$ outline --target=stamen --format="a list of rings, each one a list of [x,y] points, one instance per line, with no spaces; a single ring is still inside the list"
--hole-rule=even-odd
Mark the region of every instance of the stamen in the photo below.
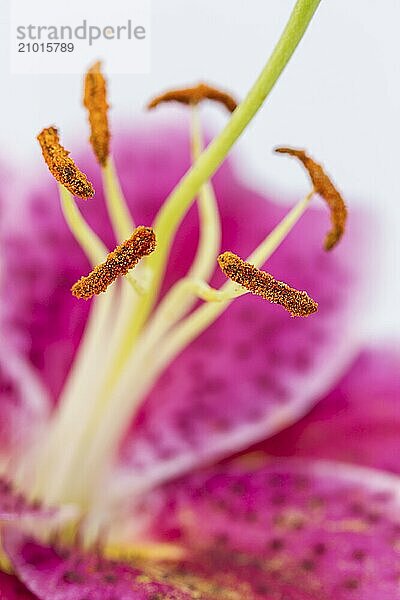
[[[205,83],[199,83],[198,85],[190,88],[177,89],[168,91],[156,97],[148,103],[148,108],[152,109],[156,107],[161,103],[174,101],[188,105],[196,105],[207,99],[218,102],[224,106],[231,114],[237,108],[237,101],[228,93],[220,90]]]
[[[105,166],[109,155],[110,147],[110,135],[108,119],[108,115],[107,88],[106,81],[101,71],[101,62],[96,62],[88,71],[85,76],[84,95],[83,103],[88,111],[89,120],[91,131],[90,142],[97,159],[101,166]]]
[[[305,291],[299,291],[289,286],[285,283],[277,280],[270,274],[258,269],[251,264],[244,261],[236,255],[230,252],[225,252],[218,257],[218,262],[223,273],[231,280],[241,285],[253,294],[261,297],[273,303],[281,305],[293,316],[299,316],[306,317],[317,311],[318,305],[315,301],[311,299]]]
[[[96,192],[84,173],[80,171],[74,162],[69,156],[69,152],[60,144],[58,130],[54,127],[44,128],[37,138],[41,146],[44,159],[50,171],[56,180],[68,189],[74,195],[85,199],[93,197]]]
[[[180,223],[202,185],[212,176],[240,135],[246,128],[269,94],[300,40],[320,0],[297,0],[295,9],[271,57],[239,110],[235,111],[232,119],[220,135],[214,140],[182,181],[171,194],[155,218],[155,229],[159,240],[157,252],[143,261],[151,274],[151,286],[137,307],[136,314],[137,325],[133,327],[135,342],[139,351],[137,338],[157,300],[168,252]],[[96,481],[104,482],[103,474],[109,458],[108,448],[116,446],[112,441],[121,439],[121,433],[133,414],[135,402],[142,398],[136,392],[132,403],[132,375],[131,371],[132,341],[128,345],[124,337],[121,352],[113,353],[109,348],[103,349],[104,344],[95,346],[95,351],[104,350],[107,358],[112,357],[111,374],[118,373],[118,380],[124,380],[115,390],[111,387],[105,394],[91,391],[94,403],[90,403],[90,414],[84,418],[83,426],[76,436],[76,418],[71,421],[71,429],[60,431],[65,435],[67,431],[72,440],[69,446],[74,459],[69,461],[76,468],[60,470],[56,459],[51,472],[46,473],[48,481],[59,475],[62,482],[62,493],[57,494],[60,501],[65,501],[64,496],[83,499],[82,506],[87,507],[87,496],[97,495]],[[204,316],[210,321],[210,307],[214,314],[223,310],[229,302],[216,306],[208,304],[196,309],[183,323],[186,332],[190,324],[190,331],[182,336],[175,329],[171,337],[175,338],[179,335],[179,340],[191,338],[204,326]],[[90,451],[92,469],[77,481],[76,473],[81,465],[81,457]],[[162,352],[161,358],[178,347],[172,340],[166,339],[165,349],[158,339],[157,346]],[[99,383],[98,388],[103,390],[103,377],[98,377],[99,371],[95,355],[93,361],[87,361],[96,367],[95,381],[89,381],[88,385]],[[75,394],[75,416],[81,423],[82,393]],[[111,290],[95,302],[94,309],[117,292],[122,291],[113,286]],[[143,370],[142,365],[153,361],[136,365],[136,369],[142,369],[149,386],[154,377],[154,369],[147,377],[147,368]],[[62,458],[66,449],[54,447],[56,453]],[[118,240],[120,242],[128,237],[132,228],[127,235]],[[195,316],[196,324],[192,323],[191,315]],[[112,419],[107,418],[112,410]],[[152,353],[158,358],[158,351]],[[115,416],[116,403],[118,410]],[[234,284],[227,282],[226,286]]]
[[[281,147],[274,150],[279,153],[286,153],[299,159],[307,170],[312,181],[315,190],[326,202],[330,210],[331,216],[332,229],[328,233],[325,238],[324,247],[327,251],[332,250],[340,240],[344,233],[347,216],[347,209],[343,198],[321,166],[308,156],[304,150],[284,147]]]
[[[81,298],[86,300],[107,290],[108,286],[116,280],[118,276],[126,275],[142,258],[150,254],[155,250],[156,244],[155,235],[153,229],[141,226],[136,228],[131,237],[120,245],[112,252],[108,256],[106,260],[95,268],[89,275],[80,279],[72,288],[72,294],[78,298]]]

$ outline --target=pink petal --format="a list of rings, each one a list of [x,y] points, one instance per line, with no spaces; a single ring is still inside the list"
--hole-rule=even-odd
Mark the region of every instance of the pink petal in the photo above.
[[[9,575],[0,571],[0,600],[34,600],[38,596],[34,596],[14,575]]]
[[[5,549],[20,580],[42,600],[72,600],[87,598],[91,600],[181,598],[272,600],[377,600],[395,600],[400,598],[397,563],[400,540],[400,485],[397,478],[369,470],[345,466],[339,463],[305,463],[290,461],[264,464],[249,456],[220,469],[195,474],[144,497],[142,510],[152,518],[152,532],[156,541],[170,541],[186,549],[186,557],[175,563],[140,563],[132,565],[100,559],[92,554],[82,554],[79,550],[63,551],[48,547],[9,528],[5,535]]]
[[[261,444],[257,448],[277,456],[311,457],[333,459],[355,463],[400,473],[399,439],[400,435],[400,352],[387,349],[364,351],[354,363],[351,369],[341,382],[303,419],[283,432]]]
[[[357,290],[361,268],[360,222],[351,214],[347,237],[335,252],[328,254],[322,250],[322,242],[329,220],[325,210],[314,208],[309,211],[268,263],[267,269],[276,276],[301,289],[306,289],[319,303],[319,312],[306,319],[293,319],[281,308],[254,297],[243,297],[236,301],[216,323],[178,357],[162,376],[144,403],[122,451],[122,455],[131,476],[138,486],[176,474],[196,464],[236,450],[275,433],[300,417],[326,392],[343,373],[355,351],[358,333],[357,314],[360,304]],[[288,209],[263,197],[241,184],[228,165],[215,179],[217,195],[220,200],[224,234],[223,249],[229,249],[246,257],[264,235],[276,225]],[[186,239],[195,238],[194,226],[187,223]]]
[[[144,509],[154,516],[158,505],[162,507],[153,523],[154,534],[192,549],[192,558],[188,560],[187,569],[214,581],[221,581],[231,576],[244,583],[251,588],[242,598],[264,598],[268,600],[349,600],[395,600],[400,598],[398,559],[400,539],[400,484],[398,479],[375,471],[346,466],[339,463],[310,463],[291,461],[266,463],[246,456],[220,471],[214,470],[192,476],[164,488],[163,492],[153,492],[154,503],[147,496]]]
[[[147,482],[174,474],[199,462],[238,449],[275,432],[298,418],[327,390],[341,373],[353,351],[353,332],[357,302],[354,296],[361,253],[357,219],[353,218],[345,243],[335,252],[328,255],[320,248],[329,223],[325,208],[310,211],[268,264],[268,268],[275,276],[309,292],[320,304],[320,313],[305,320],[292,319],[280,308],[254,298],[241,298],[167,370],[145,402],[124,448],[123,455],[133,476]],[[89,267],[62,221],[55,186],[37,188],[18,210],[10,209],[4,238],[7,243],[5,253],[7,290],[9,327],[26,335],[26,347],[33,362],[41,371],[54,396],[58,394],[69,368],[86,319],[88,305],[71,297],[68,287]],[[185,113],[184,126],[161,122],[158,116],[145,116],[137,129],[114,136],[115,156],[123,187],[138,223],[150,224],[161,203],[189,165],[189,147]],[[239,181],[231,162],[226,162],[214,179],[221,209],[224,233],[223,246],[245,257],[289,209],[256,193]],[[192,208],[176,240],[165,287],[184,273],[195,250],[197,237],[197,214]],[[99,192],[97,200],[80,204],[91,222],[108,243],[113,243]],[[98,167],[84,155],[79,162],[100,191]],[[29,246],[29,263],[21,265],[21,254]]]
[[[47,506],[38,501],[32,501],[9,479],[4,476],[0,476],[0,525],[6,522],[16,523],[27,531],[31,531],[33,527],[45,525],[47,529],[58,528],[73,519],[77,520],[78,514],[77,508],[73,505],[53,506]]]
[[[23,521],[31,521],[32,519],[41,520],[46,520],[57,519],[62,513],[64,509],[60,509],[46,507],[37,502],[33,502],[29,500],[21,493],[5,478],[0,478],[0,522],[11,521],[16,521],[20,523]],[[69,511],[66,507],[65,514]]]
[[[48,417],[49,407],[49,399],[35,372],[19,354],[3,341],[0,346],[0,456],[7,461],[12,453],[14,459],[26,453],[29,445],[35,441]]]
[[[8,530],[5,535],[5,549],[19,578],[41,600],[155,600],[164,598],[174,600],[189,600],[193,596],[151,576],[146,578],[143,571],[125,563],[105,560],[94,554],[84,554],[78,550],[63,551],[48,547],[33,539],[28,538],[16,530]]]
[[[35,367],[39,369],[54,398],[58,396],[67,374],[82,333],[89,309],[89,303],[78,301],[70,294],[70,287],[80,276],[88,271],[88,262],[67,228],[60,210],[57,188],[41,159],[39,149],[35,174],[26,173],[26,179],[13,195],[13,201],[5,203],[0,226],[0,245],[5,268],[1,310],[7,327],[7,336],[20,337],[20,345],[28,354]],[[146,126],[120,136],[115,135],[115,150],[120,176],[131,207],[136,208],[137,223],[149,225],[159,206],[189,166],[189,145],[187,129],[180,126],[155,123],[151,116],[146,122]],[[78,163],[93,182],[97,191],[96,200],[89,202],[78,201],[89,222],[111,249],[115,244],[103,202],[99,169],[88,149],[80,158],[75,145],[74,155]]]

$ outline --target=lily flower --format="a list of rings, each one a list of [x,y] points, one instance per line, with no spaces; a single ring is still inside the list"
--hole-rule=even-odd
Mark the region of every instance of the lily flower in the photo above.
[[[396,599],[399,595],[400,493],[394,449],[398,427],[398,357],[377,352],[356,358],[359,346],[358,315],[363,294],[365,244],[359,221],[349,216],[343,198],[323,168],[301,149],[278,148],[303,163],[310,179],[305,197],[290,208],[249,188],[240,179],[231,160],[219,165],[272,86],[270,76],[261,79],[240,107],[230,95],[206,84],[165,93],[149,103],[155,111],[111,139],[106,83],[98,63],[86,74],[84,101],[90,123],[93,154],[84,151],[71,158],[54,126],[46,127],[38,136],[44,158],[59,187],[31,179],[29,192],[4,177],[0,239],[2,258],[0,377],[2,403],[0,505],[2,563],[0,598],[52,600],[185,600],[191,598],[233,600]],[[205,148],[198,104],[204,100],[218,101],[233,115],[226,128]],[[293,50],[319,2],[299,0],[288,27]],[[165,101],[186,104],[175,123]],[[252,451],[232,456],[261,441]]]

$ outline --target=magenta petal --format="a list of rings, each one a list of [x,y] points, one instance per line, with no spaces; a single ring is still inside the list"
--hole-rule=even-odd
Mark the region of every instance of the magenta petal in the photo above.
[[[0,524],[8,522],[16,523],[27,530],[30,530],[32,526],[40,525],[44,525],[49,528],[53,527],[58,527],[71,520],[77,518],[77,508],[71,505],[65,505],[57,507],[47,506],[38,501],[33,501],[26,497],[14,484],[4,477],[0,477]]]
[[[306,289],[319,304],[319,312],[306,319],[293,319],[283,309],[256,298],[247,296],[237,300],[216,323],[178,357],[162,376],[146,400],[123,448],[122,455],[132,477],[146,484],[152,479],[162,479],[199,463],[236,450],[273,434],[299,418],[326,392],[343,373],[355,351],[358,332],[356,311],[360,309],[357,289],[361,269],[359,223],[353,214],[344,244],[329,255],[322,250],[322,243],[329,218],[325,210],[313,208],[307,213],[268,263],[267,270],[300,289]],[[244,256],[279,222],[288,209],[261,196],[242,184],[228,166],[215,178],[217,194],[220,201],[224,235],[223,247]],[[187,240],[196,235],[188,223]]]
[[[77,550],[59,551],[27,537],[16,530],[6,530],[4,543],[6,551],[18,576],[25,585],[42,600],[156,600],[166,598],[173,600],[189,600],[192,596],[168,584],[151,577],[144,577],[143,571],[122,563],[101,559],[93,554],[83,554]]]
[[[319,313],[305,320],[291,318],[282,309],[255,298],[241,298],[167,370],[144,403],[123,451],[132,476],[146,481],[172,474],[199,462],[238,449],[275,432],[299,418],[332,384],[341,373],[353,349],[354,310],[359,307],[354,296],[362,249],[357,231],[359,225],[353,214],[345,244],[329,255],[321,250],[329,219],[322,204],[319,210],[311,210],[269,262],[268,269],[276,276],[301,289],[305,289],[321,304]],[[55,185],[36,189],[20,205],[10,207],[1,238],[5,246],[7,323],[11,332],[21,332],[29,356],[56,398],[65,379],[84,326],[88,306],[70,296],[69,287],[89,266],[62,222]],[[114,138],[114,153],[123,188],[138,223],[150,224],[158,208],[189,165],[189,144],[185,118],[183,124],[161,124],[159,117],[146,116],[143,125]],[[290,208],[265,198],[242,184],[233,170],[232,162],[226,162],[214,179],[223,222],[223,250],[229,249],[246,257]],[[173,248],[165,288],[184,273],[195,250],[198,235],[196,211],[193,207],[182,227]],[[85,214],[108,244],[114,244],[99,191],[96,200],[80,204]],[[85,155],[79,162],[100,191],[99,168]],[[21,254],[30,247],[29,262],[21,263]]]
[[[258,448],[277,456],[288,456],[326,458],[355,463],[400,473],[399,441],[400,437],[400,352],[387,349],[381,350],[377,349],[363,352],[354,363],[351,369],[341,382],[303,419],[288,429],[259,445]]]
[[[9,575],[0,571],[0,600],[34,600],[38,596],[34,596],[14,575]]]
[[[305,463],[290,461],[253,464],[250,456],[225,467],[223,472],[214,470],[192,476],[164,488],[162,499],[154,492],[155,504],[147,497],[146,505],[153,515],[159,502],[164,506],[154,524],[154,534],[191,548],[193,558],[188,568],[217,582],[230,574],[249,586],[252,591],[241,597],[274,600],[394,600],[399,599],[400,484],[397,478],[375,471],[351,467],[337,463]]]
[[[71,364],[85,324],[90,304],[74,299],[70,292],[71,285],[89,269],[88,262],[67,228],[61,213],[57,187],[42,162],[39,150],[35,174],[26,173],[26,182],[12,196],[13,200],[4,204],[0,226],[0,244],[4,266],[4,283],[0,306],[7,328],[7,335],[19,338],[20,345],[40,372],[54,398],[58,396]],[[145,125],[122,135],[114,134],[114,148],[118,169],[127,199],[139,224],[150,225],[162,202],[189,166],[189,143],[187,130],[180,126],[163,124],[151,117],[144,117]],[[79,206],[92,226],[111,249],[115,243],[104,205],[99,167],[91,156],[90,148],[80,157],[75,145],[75,155],[78,163],[93,182],[96,190],[96,198],[90,202],[78,201]]]
[[[47,547],[13,529],[6,529],[4,540],[5,549],[20,580],[42,600],[74,600],[88,598],[95,600],[172,598],[176,600],[197,597],[210,600],[242,600],[332,600],[398,600],[400,596],[398,581],[398,550],[400,542],[400,485],[398,479],[374,471],[350,467],[337,463],[305,463],[290,461],[258,465],[248,456],[222,469],[198,473],[153,492],[144,499],[143,509],[152,518],[152,535],[158,541],[171,541],[186,549],[186,557],[175,563],[142,563],[138,567],[99,558],[92,554],[82,554],[79,550],[62,551]]]
[[[42,426],[47,420],[50,405],[47,393],[41,384],[37,375],[24,358],[3,341],[0,347],[0,454],[4,459],[8,459],[12,453],[14,459],[26,452],[30,444],[40,432]]]
[[[40,503],[28,501],[22,493],[18,492],[12,484],[4,478],[0,478],[0,522],[9,521],[18,521],[36,519],[43,519],[47,520],[51,519],[59,514],[58,509],[54,508],[43,507]]]
[[[1,231],[0,243],[4,260],[4,285],[1,300],[5,331],[8,338],[17,337],[20,348],[41,374],[49,390],[56,396],[66,376],[79,340],[88,311],[86,303],[75,305],[70,293],[71,281],[88,266],[82,254],[64,225],[60,212],[56,186],[48,186],[33,190],[31,196],[21,199],[20,205],[7,204],[6,221]]]

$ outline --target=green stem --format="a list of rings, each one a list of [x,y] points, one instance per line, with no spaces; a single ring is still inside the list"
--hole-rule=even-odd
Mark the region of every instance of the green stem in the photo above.
[[[158,243],[157,251],[148,259],[148,265],[153,271],[153,283],[151,293],[147,296],[145,305],[140,312],[142,321],[146,319],[157,296],[174,234],[200,188],[215,172],[226,157],[232,147],[261,107],[287,64],[304,34],[321,0],[297,0],[289,20],[269,60],[245,99],[235,111],[227,125],[218,136],[214,139],[173,191],[161,209],[155,223],[155,227]],[[140,324],[136,321],[136,328]]]

